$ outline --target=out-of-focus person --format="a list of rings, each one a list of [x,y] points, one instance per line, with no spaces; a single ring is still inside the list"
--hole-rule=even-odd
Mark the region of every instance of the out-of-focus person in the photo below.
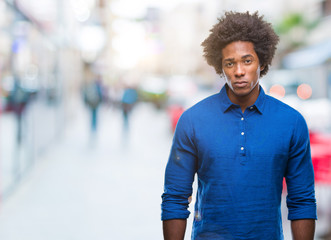
[[[15,77],[13,90],[9,93],[7,105],[7,108],[11,110],[15,113],[17,124],[17,135],[16,139],[18,144],[21,144],[22,140],[23,124],[23,115],[27,105],[28,104],[30,100],[30,96],[29,92],[24,89],[21,85],[20,81],[18,77]]]
[[[138,94],[136,89],[132,86],[126,86],[124,89],[121,101],[121,106],[123,117],[124,129],[126,129],[126,131],[129,127],[129,118],[130,114],[134,107],[138,99]]]
[[[102,80],[100,76],[97,76],[97,77],[93,79],[89,82],[83,87],[83,95],[85,104],[86,104],[90,111],[91,120],[91,132],[94,133],[97,131],[98,123],[98,109],[101,104],[103,100]]]
[[[287,196],[288,218],[291,222],[293,239],[310,240],[314,239],[316,212],[316,203],[314,185],[314,175],[310,151],[309,134],[305,120],[299,112],[271,96],[266,95],[259,83],[261,77],[268,73],[279,39],[270,25],[257,13],[226,12],[213,27],[209,36],[202,44],[206,60],[225,80],[226,84],[219,93],[206,98],[184,112],[178,121],[165,174],[164,192],[162,196],[162,215],[164,240],[184,240],[187,219],[189,215],[188,207],[192,193],[192,184],[196,173],[198,183],[192,235],[192,239],[255,239],[284,240],[282,227],[281,206],[281,199],[284,176],[286,180],[288,194]]]

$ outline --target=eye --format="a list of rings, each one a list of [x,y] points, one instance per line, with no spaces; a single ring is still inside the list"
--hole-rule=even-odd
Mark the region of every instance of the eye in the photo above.
[[[253,61],[250,59],[245,59],[244,63],[247,64],[249,64]]]
[[[227,62],[223,65],[226,67],[228,67],[228,68],[233,66],[234,64],[231,62]]]

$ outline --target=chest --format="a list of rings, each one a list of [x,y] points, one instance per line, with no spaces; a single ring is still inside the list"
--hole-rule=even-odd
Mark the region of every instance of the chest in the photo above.
[[[205,119],[204,127],[196,130],[195,140],[198,152],[199,170],[206,170],[215,171],[238,168],[244,166],[248,169],[258,169],[267,171],[282,170],[286,167],[289,152],[293,126],[286,122],[285,119],[270,117],[259,114],[255,114],[250,116],[246,116],[230,117],[225,116],[217,118],[213,118]]]

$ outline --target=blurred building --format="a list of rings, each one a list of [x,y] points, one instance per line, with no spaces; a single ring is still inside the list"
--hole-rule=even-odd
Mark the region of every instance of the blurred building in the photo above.
[[[329,30],[331,23],[331,13],[330,8],[331,4],[331,0],[323,1],[307,1],[305,10],[304,8],[300,17],[296,25],[290,28],[283,38],[287,42],[285,47],[283,42],[282,50],[287,49],[287,51],[283,51],[279,63],[279,67],[282,71],[276,71],[269,76],[269,83],[272,85],[277,83],[282,85],[286,91],[287,101],[296,108],[303,113],[307,120],[309,126],[312,130],[327,131],[331,131],[331,35]],[[305,86],[305,92],[309,91],[309,95],[303,96],[304,92],[300,91],[301,86]],[[312,16],[308,14],[313,12]],[[290,96],[296,96],[296,99],[292,97]]]
[[[28,170],[33,167],[38,156],[50,146],[64,130],[66,125],[75,115],[75,109],[79,100],[79,90],[84,74],[84,63],[89,62],[94,62],[104,46],[103,10],[105,1],[61,0],[46,0],[42,1],[32,0],[9,0],[0,2],[0,62],[1,94],[1,107],[0,124],[1,128],[0,153],[0,186],[0,193],[4,198]],[[18,92],[28,97],[21,98],[21,103],[18,108],[12,99],[20,98],[11,96]]]

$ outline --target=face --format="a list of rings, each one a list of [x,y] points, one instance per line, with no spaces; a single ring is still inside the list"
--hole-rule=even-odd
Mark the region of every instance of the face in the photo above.
[[[250,98],[255,98],[254,102],[259,94],[259,90],[258,86],[260,74],[260,71],[264,69],[260,65],[259,60],[254,48],[253,43],[245,41],[236,41],[227,45],[222,51],[222,55],[223,59],[222,61],[223,73],[226,81],[231,91],[228,92],[230,100],[240,100]]]

